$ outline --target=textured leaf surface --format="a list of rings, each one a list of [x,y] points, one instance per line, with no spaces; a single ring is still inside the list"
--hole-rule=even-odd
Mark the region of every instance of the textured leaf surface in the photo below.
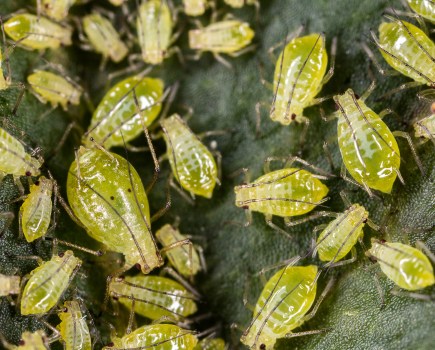
[[[306,32],[326,32],[328,50],[333,36],[339,38],[335,75],[322,91],[321,96],[341,93],[350,86],[361,95],[375,76],[378,85],[368,103],[376,112],[388,107],[396,111],[400,117],[386,117],[385,121],[392,130],[412,131],[411,120],[428,114],[428,106],[417,100],[416,89],[398,93],[387,99],[376,101],[376,97],[408,80],[401,76],[385,78],[379,75],[358,44],[368,41],[370,28],[376,30],[388,2],[367,0],[313,1],[274,0],[261,2],[260,22],[255,26],[255,15],[252,6],[234,12],[235,16],[249,20],[256,28],[256,52],[231,60],[234,70],[227,69],[206,53],[198,63],[188,61],[184,68],[175,58],[168,59],[161,68],[154,69],[150,75],[163,77],[168,86],[178,81],[181,87],[171,110],[183,113],[183,104],[192,107],[195,113],[188,123],[197,134],[209,130],[228,130],[227,135],[214,137],[223,156],[223,185],[216,190],[212,200],[198,198],[193,208],[174,192],[170,213],[152,225],[154,230],[179,216],[181,220],[180,231],[202,238],[209,272],[197,278],[197,286],[207,301],[202,310],[212,311],[225,327],[227,340],[232,337],[228,327],[233,322],[247,326],[252,313],[243,307],[242,299],[245,283],[249,283],[248,294],[253,304],[262,287],[256,274],[263,268],[294,256],[309,248],[313,227],[328,220],[324,219],[291,228],[294,239],[290,241],[269,228],[260,214],[254,214],[254,224],[245,229],[243,211],[235,207],[233,188],[243,180],[229,175],[243,167],[249,168],[255,178],[261,175],[264,158],[270,156],[286,156],[299,152],[298,138],[302,125],[283,126],[272,123],[263,110],[262,137],[255,139],[255,103],[271,101],[272,92],[260,84],[259,66],[264,65],[264,77],[271,81],[274,67],[267,54],[268,49],[304,23]],[[299,330],[328,329],[324,334],[278,341],[277,349],[431,349],[435,343],[434,328],[435,303],[390,295],[393,283],[380,274],[380,285],[385,294],[385,307],[381,309],[379,296],[373,276],[378,268],[367,268],[372,264],[364,257],[363,248],[358,246],[358,259],[356,263],[330,271],[338,279],[315,317]],[[398,140],[403,160],[401,169],[406,185],[396,181],[391,195],[373,199],[361,190],[339,179],[327,180],[331,199],[326,204],[329,210],[340,211],[345,209],[339,195],[340,190],[349,189],[350,199],[366,206],[373,221],[382,224],[382,234],[365,228],[365,245],[370,246],[370,236],[400,241],[408,237],[413,245],[418,238],[435,251],[434,227],[435,211],[435,158],[433,145],[428,142],[417,149],[427,173],[423,176],[418,170],[405,141]],[[90,113],[84,108],[72,109],[67,113],[57,109],[45,117],[41,117],[50,107],[42,105],[27,89],[16,116],[10,116],[18,94],[17,88],[0,93],[0,111],[28,134],[24,139],[29,145],[41,147],[46,157],[54,150],[69,122],[73,119],[84,128],[89,124]],[[107,89],[106,82],[107,72],[98,72],[99,56],[70,48],[44,54],[48,61],[61,63],[72,76],[78,76],[95,104]],[[38,255],[46,259],[50,257],[52,245],[48,242],[26,243],[18,234],[18,225],[16,220],[0,241],[0,272],[24,275],[37,266],[34,261],[22,260],[18,256]],[[120,265],[113,254],[97,259],[78,253],[86,262],[74,285],[93,313],[97,314],[104,297],[105,275]],[[325,169],[329,166],[322,148],[324,140],[329,142],[335,166],[334,173],[338,175],[341,161],[336,142],[336,121],[326,123],[321,120],[318,107],[313,107],[305,111],[311,122],[301,157]],[[15,307],[4,298],[0,305],[0,330],[9,341],[16,342],[22,331],[42,327],[33,317],[21,317]],[[73,149],[80,144],[79,133],[73,132],[62,149],[47,161],[47,166],[63,187],[67,170],[74,156]],[[14,81],[23,81],[32,69],[43,65],[38,54],[17,48],[10,57]],[[55,234],[63,239],[95,248],[99,247],[61,211]],[[0,188],[0,210],[18,212],[19,203],[7,204],[20,195],[8,176]],[[164,205],[166,180],[170,168],[166,161],[158,184],[150,195],[151,208],[154,212]],[[153,166],[149,155],[130,154],[130,159],[146,182],[151,178]],[[3,16],[28,4],[24,1],[2,1],[0,11]],[[108,341],[107,324],[95,316],[96,326],[103,331],[103,343]],[[106,318],[117,325],[127,321],[122,317]],[[164,151],[164,144],[158,140],[155,145],[160,156]],[[88,9],[88,5],[73,11],[77,16]],[[319,280],[320,290],[326,283],[327,275]],[[187,38],[183,35],[180,41],[184,51]],[[56,316],[50,316],[49,323],[57,324]],[[109,64],[106,69],[113,71],[120,68]],[[333,110],[330,102],[324,105],[328,112]],[[400,1],[393,1],[393,6],[400,7]],[[276,223],[283,226],[282,220],[275,219]],[[426,293],[435,293],[431,287]],[[137,144],[144,143],[143,137]]]

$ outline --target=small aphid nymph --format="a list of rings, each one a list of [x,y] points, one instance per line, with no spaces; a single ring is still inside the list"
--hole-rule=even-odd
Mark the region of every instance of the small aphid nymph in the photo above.
[[[189,16],[200,16],[204,14],[208,6],[208,0],[183,0],[184,9],[185,13]]]
[[[409,7],[419,15],[425,18],[430,21],[430,22],[435,23],[435,2],[432,0],[407,0]]]
[[[65,19],[68,15],[69,10],[72,5],[77,1],[75,0],[41,0],[41,12],[48,17],[52,18],[56,21],[61,21]]]
[[[0,297],[18,294],[20,293],[20,289],[21,277],[19,276],[11,276],[0,274]]]

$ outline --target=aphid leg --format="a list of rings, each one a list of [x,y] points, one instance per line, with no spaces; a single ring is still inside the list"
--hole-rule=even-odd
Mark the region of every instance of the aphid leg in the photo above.
[[[273,87],[273,83],[270,82],[265,79],[264,74],[264,65],[260,60],[258,63],[258,67],[260,78],[260,83],[268,89],[272,91],[274,91]]]
[[[250,287],[250,283],[249,278],[246,278],[244,286],[243,299],[242,299],[244,307],[248,309],[249,311],[254,312],[255,307],[254,306],[253,304],[249,302],[249,298],[248,298]]]
[[[252,212],[249,208],[245,208],[244,211],[246,220],[244,224],[244,227],[247,227],[251,225],[253,221]]]
[[[426,301],[430,301],[434,300],[434,297],[430,295],[412,292],[405,291],[400,289],[398,286],[394,286],[390,292],[392,295],[402,297],[408,297],[419,300]]]
[[[337,214],[326,211],[320,211],[310,215],[307,217],[300,219],[296,220],[292,220],[291,217],[285,217],[284,220],[286,226],[289,227],[295,226],[315,219],[326,216],[334,216]],[[324,199],[320,202],[322,203],[329,199],[328,197]],[[315,203],[316,205],[319,203]]]
[[[300,35],[304,28],[304,26],[300,26],[294,31],[288,34],[284,40],[279,42],[268,49],[268,53],[271,60],[274,64],[276,63],[277,59],[278,58],[274,55],[274,51],[282,46],[284,46],[290,41],[294,38],[298,37]]]
[[[8,342],[2,333],[0,333],[0,342],[3,346],[5,349],[10,350],[16,350],[17,348],[17,346]]]
[[[195,245],[195,247],[199,255],[199,258],[201,269],[204,273],[207,273],[207,266],[206,262],[203,248],[200,246]]]
[[[330,67],[328,71],[322,80],[322,85],[326,84],[332,77],[334,73],[335,67],[335,63],[337,48],[337,37],[334,37],[332,41],[331,47],[330,60]]]
[[[377,101],[396,94],[399,92],[409,89],[421,86],[423,85],[422,83],[414,81],[410,82],[408,82],[400,85],[400,86],[389,91],[385,93],[376,99]]]
[[[214,57],[217,61],[225,66],[230,69],[234,69],[233,68],[232,64],[221,56],[220,54],[216,53],[212,53]]]
[[[347,171],[345,166],[343,162],[342,164],[340,174],[341,178],[346,181],[364,190],[368,193],[370,197],[376,197],[378,196],[374,195],[370,188],[363,181],[363,185],[360,184],[355,181],[347,176]]]
[[[290,338],[302,336],[319,334],[324,333],[329,331],[330,329],[326,328],[328,329],[321,329],[317,330],[305,331],[293,333],[293,332],[288,333],[283,337],[286,338]]]
[[[174,181],[173,179],[173,175],[171,174],[169,179],[168,181],[170,186],[184,199],[191,205],[194,206],[195,204],[194,199],[193,199],[186,194]]]
[[[100,256],[104,255],[104,252],[100,250],[97,250],[97,251],[87,248],[68,242],[54,238],[45,237],[45,240],[52,240],[53,242],[53,250],[55,250],[55,246],[57,247],[58,244],[77,249],[95,256]]]
[[[77,130],[81,136],[83,134],[83,130],[80,125],[79,125],[74,121],[70,123],[69,123],[63,134],[61,138],[58,142],[56,146],[45,158],[46,162],[56,155],[64,145],[69,136],[73,129]]]
[[[300,122],[304,124],[302,132],[300,132],[299,143],[299,149],[298,154],[302,154],[303,146],[304,145],[306,136],[310,122],[309,118],[302,116],[300,116],[299,119]]]
[[[343,260],[337,262],[333,262],[333,260],[323,265],[323,267],[328,269],[331,268],[345,265],[350,264],[356,261],[357,259],[357,252],[355,247],[352,247],[351,250],[351,258]]]
[[[166,199],[165,206],[162,208],[161,208],[151,217],[150,222],[152,223],[159,219],[161,217],[166,214],[166,212],[170,209],[171,205],[171,196],[169,186],[167,186],[166,191]]]
[[[292,164],[296,162],[302,164],[316,172],[324,175],[323,179],[327,179],[331,177],[337,177],[333,174],[329,173],[326,171],[296,156],[289,156],[286,160],[285,165],[284,163],[284,168],[289,168],[293,165]],[[322,180],[322,177],[318,177],[321,178]]]
[[[39,317],[37,317],[37,320],[44,325],[44,326],[52,331],[52,335],[49,337],[48,337],[47,341],[49,344],[54,342],[60,339],[60,331],[54,327],[45,320]]]
[[[256,116],[256,139],[260,138],[261,136],[261,112],[260,108],[263,107],[269,109],[270,107],[270,105],[268,103],[264,102],[259,102],[255,104]]]
[[[433,263],[435,264],[435,254],[431,252],[429,248],[427,247],[425,243],[419,240],[415,243],[416,248],[424,252]]]
[[[314,317],[317,312],[320,305],[323,301],[332,288],[335,282],[335,278],[333,277],[331,278],[330,278],[326,286],[322,292],[313,308],[310,313],[303,317],[303,322],[305,322],[309,320]]]
[[[194,277],[192,267],[193,269],[193,260],[192,256],[193,252],[193,243],[189,240],[191,239],[187,239],[179,241],[178,241],[171,244],[165,247],[160,250],[160,253],[163,254],[169,251],[185,245],[188,245],[189,252],[188,255],[189,255],[188,260],[190,268],[190,281],[192,282]]]
[[[3,212],[1,213],[0,214],[0,219],[5,222],[4,223],[3,227],[0,233],[0,237],[2,237],[5,231],[9,228],[12,223],[13,220],[15,216],[16,215],[12,212]]]
[[[337,119],[338,113],[338,112],[331,113],[330,115],[326,116],[324,109],[321,107],[320,106],[319,110],[321,117],[322,120],[326,122],[329,122],[333,120]]]
[[[20,178],[20,176],[13,176],[14,180],[14,182],[18,188],[19,191],[21,196],[23,196],[25,192],[25,190]]]
[[[373,52],[365,43],[361,43],[361,46],[380,74],[384,76],[394,76],[400,74],[396,71],[391,69],[385,70],[387,69],[383,69],[381,65],[375,56]],[[375,33],[372,30],[371,33],[373,39],[376,46],[380,47],[380,46],[376,37]]]
[[[372,94],[376,87],[376,82],[374,81],[373,80],[367,89],[359,98],[362,101],[364,101],[368,99],[371,94]]]
[[[415,145],[414,144],[410,136],[407,132],[399,131],[395,131],[391,133],[395,136],[402,137],[406,139],[408,143],[416,163],[422,174],[425,175],[425,171],[421,162],[416,151]]]
[[[278,226],[279,225],[274,224],[272,220],[274,216],[267,214],[265,216],[265,221],[267,225],[279,233],[283,234],[285,236],[289,239],[292,240],[293,238],[290,234],[283,229]]]
[[[423,90],[417,93],[417,97],[420,99],[422,99],[432,104],[435,99],[435,89],[431,88],[433,89],[429,89]],[[432,108],[432,113],[435,113],[435,110],[434,112]]]
[[[131,306],[128,323],[126,330],[126,334],[130,334],[132,332],[133,324],[134,322],[135,324],[135,314],[134,310],[135,306],[135,300],[133,297],[131,300]]]
[[[184,278],[178,273],[173,269],[170,267],[164,267],[162,270],[162,274],[168,274],[176,280],[181,284],[195,296],[198,300],[202,298],[201,294]]]
[[[227,53],[229,56],[234,57],[238,57],[246,53],[253,51],[257,48],[257,45],[255,44],[251,45],[250,45],[238,51],[234,52]]]

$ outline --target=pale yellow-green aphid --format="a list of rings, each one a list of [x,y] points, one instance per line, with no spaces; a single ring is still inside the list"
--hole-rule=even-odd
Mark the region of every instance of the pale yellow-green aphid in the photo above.
[[[0,297],[12,295],[17,294],[19,294],[20,290],[21,277],[19,276],[11,276],[0,274]]]

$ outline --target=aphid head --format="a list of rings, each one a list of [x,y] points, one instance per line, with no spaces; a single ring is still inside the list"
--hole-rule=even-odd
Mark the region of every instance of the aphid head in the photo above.
[[[200,50],[201,48],[201,31],[199,30],[191,30],[188,32],[189,38],[189,45],[191,49],[195,49]]]

